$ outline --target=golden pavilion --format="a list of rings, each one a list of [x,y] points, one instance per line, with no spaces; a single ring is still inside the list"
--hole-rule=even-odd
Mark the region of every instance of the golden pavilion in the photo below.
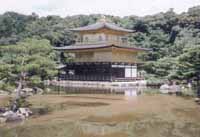
[[[76,40],[75,44],[68,46],[54,48],[61,52],[70,54],[73,58],[73,60],[69,62],[65,63],[65,67],[62,67],[62,72],[59,73],[59,78],[63,80],[91,81],[132,81],[138,79],[137,66],[140,62],[137,58],[138,54],[142,52],[148,51],[148,49],[141,48],[135,47],[129,44],[128,39],[128,35],[135,32],[132,30],[125,29],[114,24],[109,23],[104,20],[91,25],[73,29],[72,30],[76,35]]]

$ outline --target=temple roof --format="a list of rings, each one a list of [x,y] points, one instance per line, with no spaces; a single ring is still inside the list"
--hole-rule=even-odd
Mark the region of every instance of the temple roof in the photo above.
[[[66,50],[70,51],[77,50],[86,50],[93,49],[108,48],[112,47],[119,48],[132,50],[141,51],[150,51],[150,49],[145,48],[141,48],[130,46],[123,46],[113,45],[99,44],[96,44],[92,45],[74,45],[62,47],[56,47],[53,49],[58,50]]]
[[[98,30],[104,28],[106,28],[117,31],[128,32],[128,33],[135,32],[133,30],[125,29],[114,24],[106,22],[97,22],[97,23],[86,26],[73,29],[70,30],[74,31],[78,31],[76,32],[83,31],[91,31]]]

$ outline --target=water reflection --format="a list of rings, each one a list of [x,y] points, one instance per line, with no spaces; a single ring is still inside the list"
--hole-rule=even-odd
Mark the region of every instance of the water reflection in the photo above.
[[[129,97],[133,97],[139,95],[144,92],[145,89],[146,91],[146,87],[144,86],[128,87],[97,87],[88,87],[90,88],[84,87],[73,87],[67,86],[69,87],[55,86],[49,86],[48,88],[50,89],[48,93],[49,94],[117,94],[124,95]]]
[[[132,97],[133,96],[137,96],[137,90],[135,89],[128,89],[124,91],[125,96],[129,96]]]

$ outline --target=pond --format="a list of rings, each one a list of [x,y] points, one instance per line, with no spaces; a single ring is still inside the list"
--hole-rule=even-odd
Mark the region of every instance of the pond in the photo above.
[[[196,104],[192,98],[187,98],[174,95],[160,94],[158,89],[148,88],[150,87],[115,88],[89,88],[61,87],[57,87],[48,87],[52,89],[45,95],[32,96],[29,100],[33,106],[47,107],[51,112],[47,114],[30,118],[22,125],[14,127],[0,127],[0,137],[11,137],[15,136],[26,137],[105,137],[182,137],[199,137],[200,133],[200,108],[198,104]]]

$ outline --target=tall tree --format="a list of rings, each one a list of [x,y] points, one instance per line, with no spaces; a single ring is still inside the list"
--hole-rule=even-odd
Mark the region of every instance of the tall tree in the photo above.
[[[20,92],[23,87],[26,86],[36,85],[43,81],[43,80],[52,78],[55,74],[56,73],[55,66],[55,55],[51,46],[48,40],[27,39],[22,42],[17,43],[17,45],[0,46],[1,56],[0,61],[2,64],[0,67],[0,80],[2,80],[5,82],[18,85],[17,86],[17,97],[21,96],[20,95]]]
[[[200,87],[199,83],[200,79],[200,45],[196,45],[189,47],[185,49],[184,48],[184,53],[178,57],[179,62],[179,66],[178,75],[183,79],[193,79],[197,80],[198,87],[199,85]]]

